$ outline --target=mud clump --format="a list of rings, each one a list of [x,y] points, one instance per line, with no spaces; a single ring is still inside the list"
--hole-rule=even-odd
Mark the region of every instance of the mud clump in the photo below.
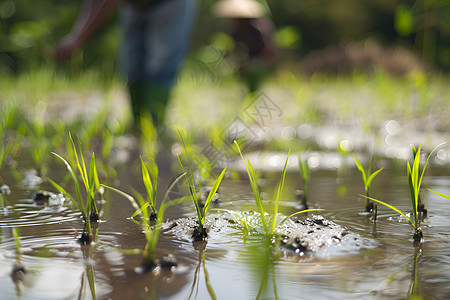
[[[40,191],[35,192],[32,197],[32,198],[35,202],[37,205],[54,206],[61,206],[64,204],[65,200],[64,196],[61,194],[56,194],[48,191],[44,191],[40,190]]]
[[[295,255],[304,256],[309,255],[324,256],[354,252],[364,248],[373,248],[375,241],[371,239],[362,237],[356,233],[351,232],[345,227],[337,224],[319,215],[314,215],[304,220],[298,220],[296,221],[289,219],[281,225],[277,226],[274,235],[274,239],[279,241],[280,250],[287,255]],[[252,211],[237,212],[233,215],[228,213],[216,214],[212,214],[207,218],[205,226],[209,230],[208,239],[210,240],[220,239],[220,234],[236,233],[236,229],[243,227],[243,221],[249,227],[251,235],[264,235],[265,233],[260,214]],[[163,227],[166,229],[165,233],[173,235],[180,239],[192,242],[198,230],[198,225],[195,218],[180,218],[173,221],[166,222]],[[285,217],[280,214],[277,219],[281,220]]]

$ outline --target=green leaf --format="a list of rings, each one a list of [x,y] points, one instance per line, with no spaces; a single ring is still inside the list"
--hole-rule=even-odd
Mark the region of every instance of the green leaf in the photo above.
[[[361,196],[369,199],[372,201],[376,202],[385,206],[395,211],[407,219],[410,223],[415,229],[417,228],[415,224],[407,215],[397,208],[387,203],[380,200],[379,200],[369,197],[363,195],[359,195]]]
[[[353,154],[356,164],[357,168],[360,172],[361,173],[364,185],[366,188],[366,183],[367,179],[366,178],[366,174],[364,169],[362,165],[356,156],[356,155]]]
[[[278,186],[277,194],[275,200],[273,211],[272,224],[270,232],[270,235],[273,235],[276,226],[276,222],[278,211],[279,203],[284,185],[288,160],[289,160],[290,151],[289,149],[282,174],[279,185]]]
[[[199,224],[199,230],[202,231],[203,229],[202,217],[201,210],[198,203],[198,198],[195,189],[195,187],[191,181],[188,174],[185,169],[180,157],[177,155],[179,163],[185,175],[186,181],[188,185],[192,200],[193,200],[196,210]]]
[[[217,191],[227,168],[226,166],[222,171],[219,176],[216,180],[211,190],[208,195],[207,199],[206,199],[203,211],[202,224],[204,224],[206,215],[209,207],[210,202],[212,201],[213,197]]]
[[[151,203],[147,202],[143,204],[140,208],[140,209],[135,211],[131,216],[131,218],[133,218],[137,215],[139,214],[143,215],[142,212],[146,210],[148,206],[149,208],[150,204]]]
[[[450,200],[450,196],[440,193],[430,189],[427,189],[430,191],[436,194],[437,195],[438,195],[447,199]]]
[[[376,175],[377,175],[384,169],[382,168],[378,169],[378,170],[371,174],[367,180],[367,184],[370,188],[371,181],[372,182]]]
[[[62,160],[66,166],[68,171],[72,178],[74,183],[78,201],[79,205],[80,206],[78,206],[82,213],[86,223],[90,222],[89,221],[89,217],[85,208],[81,194],[80,186],[77,177],[75,173],[70,165],[67,160],[66,160],[61,156],[54,152],[51,153],[53,154]]]
[[[70,193],[68,193],[65,189],[55,182],[49,178],[48,177],[49,182],[61,193],[69,197],[77,209],[79,209],[79,207],[77,203]]]
[[[156,209],[155,204],[156,200],[154,196],[154,191],[156,191],[156,182],[154,187],[152,181],[152,180],[147,167],[142,158],[142,157],[139,158],[141,159],[142,171],[143,181],[152,209]],[[154,180],[156,180],[155,177]]]
[[[128,199],[131,204],[135,210],[139,210],[140,208],[140,207],[134,198],[130,195],[120,190],[110,186],[103,184],[100,185],[103,187],[109,189],[121,195],[127,199]]]

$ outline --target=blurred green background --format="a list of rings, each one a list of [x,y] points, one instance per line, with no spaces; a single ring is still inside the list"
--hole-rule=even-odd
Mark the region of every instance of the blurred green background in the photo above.
[[[315,51],[331,46],[355,42],[364,44],[368,41],[381,47],[402,47],[411,51],[417,55],[418,60],[435,70],[448,71],[450,67],[450,0],[407,0],[403,1],[385,0],[268,0],[267,3],[271,10],[271,16],[276,28],[276,42],[282,50],[282,59],[290,61],[301,61]],[[51,58],[52,48],[60,38],[69,32],[77,16],[81,1],[77,0],[35,2],[28,0],[0,0],[0,75],[14,75],[49,66],[73,75],[83,70],[94,69],[101,70],[105,77],[117,75],[117,47],[120,37],[120,32],[116,17],[111,19],[107,26],[88,44],[84,51],[70,62],[61,66],[56,66]],[[191,56],[201,58],[206,46],[217,42],[217,32],[226,31],[226,22],[215,18],[211,12],[211,6],[218,0],[202,0],[200,4],[200,10],[191,52]]]

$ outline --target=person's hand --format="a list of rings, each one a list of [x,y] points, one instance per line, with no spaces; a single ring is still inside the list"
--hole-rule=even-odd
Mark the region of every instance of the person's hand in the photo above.
[[[56,61],[60,63],[71,59],[71,58],[74,54],[82,49],[84,45],[84,41],[81,37],[77,35],[73,35],[69,34],[60,41],[54,49],[53,56]]]

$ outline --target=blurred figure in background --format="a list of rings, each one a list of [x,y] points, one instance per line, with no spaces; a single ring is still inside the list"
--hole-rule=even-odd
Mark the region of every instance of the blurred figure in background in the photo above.
[[[240,67],[240,75],[244,77],[250,92],[258,90],[261,82],[265,75],[271,70],[276,58],[276,47],[273,40],[274,30],[274,26],[270,19],[266,16],[268,10],[261,4],[253,0],[219,0],[213,7],[213,12],[217,17],[231,19],[231,30],[230,34],[235,42],[235,51],[234,55],[238,58]]]
[[[170,92],[175,80],[178,69],[188,50],[196,14],[196,0],[84,0],[79,16],[70,33],[62,39],[56,47],[54,55],[56,60],[61,62],[69,59],[87,43],[115,11],[120,3],[121,22],[123,33],[121,56],[122,67],[127,79],[134,119],[135,127],[139,128],[141,117],[151,116],[155,127],[162,124]]]

